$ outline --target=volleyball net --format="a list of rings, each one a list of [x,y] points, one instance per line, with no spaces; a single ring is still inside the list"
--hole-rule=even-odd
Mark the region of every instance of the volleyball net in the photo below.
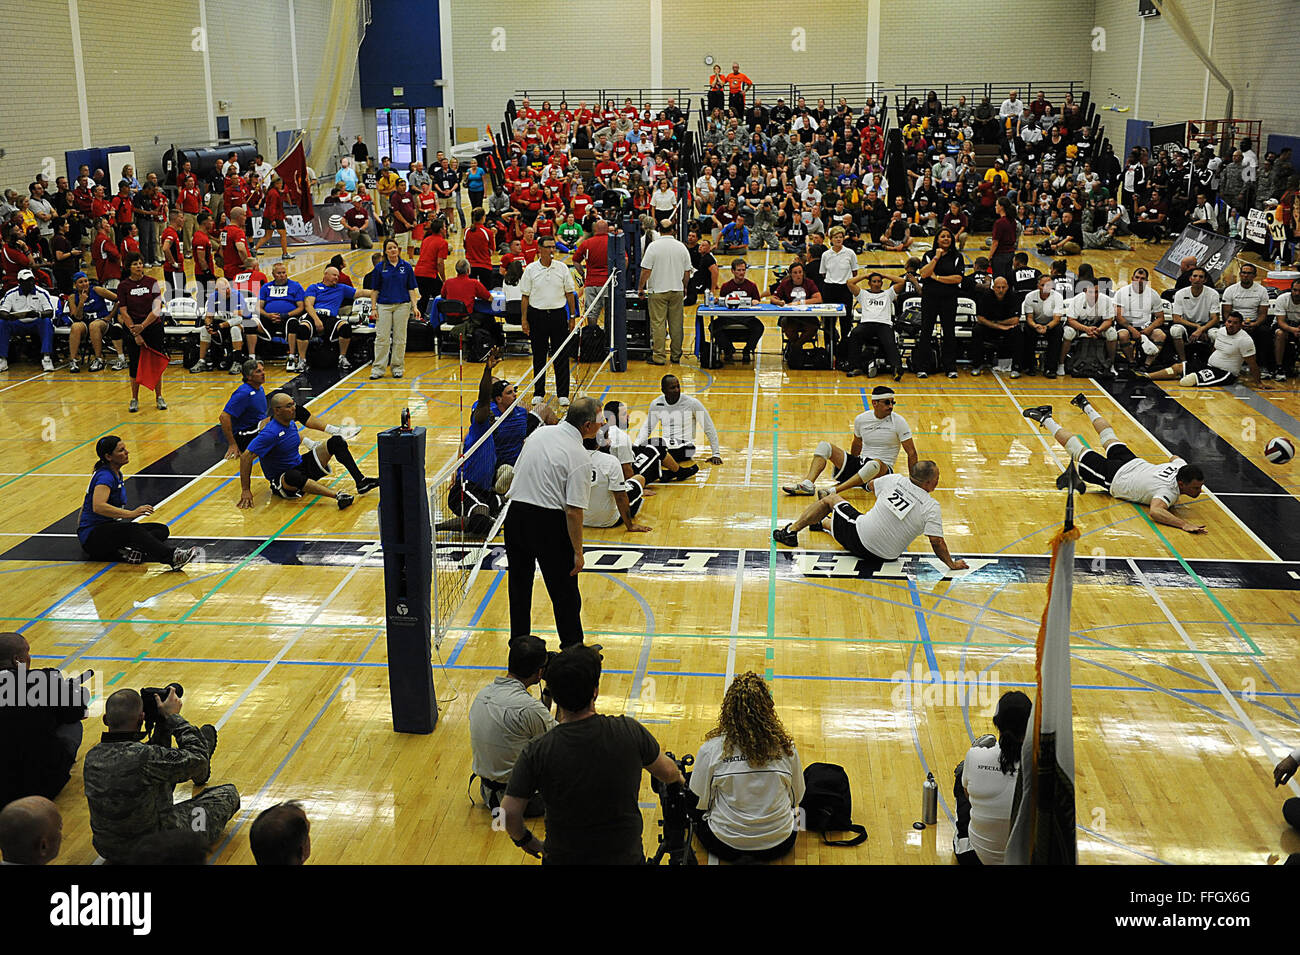
[[[579,362],[579,339],[590,318],[606,303],[606,316],[612,315],[612,297],[617,286],[613,272],[559,347],[535,373],[531,368],[512,382],[517,394],[509,406],[500,411],[490,428],[468,447],[465,437],[482,372],[477,363],[465,363],[462,348],[457,379],[461,397],[460,410],[459,451],[427,482],[433,553],[432,580],[432,632],[435,649],[440,647],[482,569],[492,560],[492,543],[501,532],[510,504],[507,497],[514,468],[498,463],[491,488],[474,484],[465,477],[466,464],[489,440],[495,444],[499,431],[511,413],[522,404],[542,419],[542,426],[563,420],[565,411],[553,394],[542,405],[532,408],[534,385],[552,373],[557,361],[570,362],[570,398],[588,396],[599,377],[608,369],[614,355],[613,322],[608,320],[603,331],[604,354],[601,361]],[[467,388],[473,397],[464,401]],[[478,620],[470,620],[466,626],[472,627]]]

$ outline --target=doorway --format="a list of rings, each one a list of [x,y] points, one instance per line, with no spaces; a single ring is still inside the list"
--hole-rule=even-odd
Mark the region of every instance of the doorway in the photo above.
[[[423,160],[427,147],[426,110],[422,108],[400,108],[377,109],[377,153],[379,157],[387,156],[391,157],[393,168],[406,171],[414,160]]]

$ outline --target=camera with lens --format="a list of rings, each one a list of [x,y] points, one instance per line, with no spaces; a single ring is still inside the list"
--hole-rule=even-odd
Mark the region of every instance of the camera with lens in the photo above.
[[[177,697],[183,697],[184,691],[182,685],[178,683],[171,683],[161,688],[155,687],[147,687],[140,690],[143,703],[145,732],[152,735],[156,726],[160,721],[159,701],[168,698],[170,690],[174,690]]]
[[[689,789],[690,769],[694,762],[694,754],[687,754],[678,759],[670,750],[664,752],[676,765],[687,783],[665,783],[652,777],[652,790],[659,796],[663,818],[657,822],[660,829],[658,850],[648,864],[657,865],[666,857],[669,865],[697,865],[698,861],[691,847],[695,822],[694,811],[699,798]]]

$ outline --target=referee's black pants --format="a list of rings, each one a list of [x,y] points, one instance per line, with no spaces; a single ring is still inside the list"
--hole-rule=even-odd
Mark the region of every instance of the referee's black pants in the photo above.
[[[527,315],[534,373],[538,375],[534,387],[535,396],[545,396],[545,375],[540,373],[550,354],[556,355],[552,368],[554,374],[557,397],[568,398],[570,383],[569,349],[563,346],[569,333],[567,308],[545,309],[529,307]]]
[[[565,510],[543,508],[515,500],[509,508],[504,525],[507,560],[511,637],[532,633],[531,608],[534,579],[538,564],[552,604],[561,648],[583,643],[583,632],[580,617],[581,600],[577,576],[572,574],[575,556],[571,547]]]

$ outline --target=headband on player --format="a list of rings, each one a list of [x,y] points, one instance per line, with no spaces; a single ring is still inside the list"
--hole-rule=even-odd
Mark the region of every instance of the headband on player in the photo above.
[[[895,392],[885,386],[878,386],[873,389],[871,396],[871,401],[884,400],[895,400]]]

